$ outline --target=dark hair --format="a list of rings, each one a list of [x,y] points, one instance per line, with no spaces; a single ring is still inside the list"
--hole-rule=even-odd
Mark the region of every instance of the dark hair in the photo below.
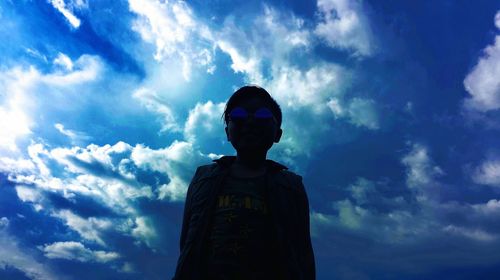
[[[226,104],[222,117],[227,126],[228,120],[228,115],[230,111],[234,108],[243,100],[247,98],[256,96],[257,97],[262,98],[267,102],[270,107],[269,108],[277,120],[278,122],[278,127],[281,127],[282,119],[282,114],[281,109],[279,105],[264,88],[254,85],[250,85],[248,86],[244,86],[237,90],[233,94],[229,99]]]

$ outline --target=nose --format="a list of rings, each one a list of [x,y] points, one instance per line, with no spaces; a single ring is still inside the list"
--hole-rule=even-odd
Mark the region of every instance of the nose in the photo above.
[[[257,134],[258,134],[260,127],[252,115],[251,117],[247,118],[242,127],[242,132],[246,134],[248,133]]]
[[[255,116],[253,115],[249,115],[247,118],[247,123],[254,124],[255,122]]]

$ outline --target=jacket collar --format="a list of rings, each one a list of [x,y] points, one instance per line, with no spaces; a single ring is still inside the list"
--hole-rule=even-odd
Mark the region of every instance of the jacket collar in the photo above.
[[[236,159],[236,156],[222,156],[221,158],[213,160],[213,162],[215,162],[221,167],[225,169],[226,168],[230,167]],[[279,163],[269,159],[266,159],[266,163],[270,168],[271,171],[275,172],[279,172],[279,171],[288,169],[287,167]]]

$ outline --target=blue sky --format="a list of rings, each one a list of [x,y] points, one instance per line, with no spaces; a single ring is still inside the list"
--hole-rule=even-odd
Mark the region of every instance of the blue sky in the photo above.
[[[235,152],[226,140],[220,117],[226,100],[236,88],[249,83],[264,86],[282,107],[284,136],[267,155],[302,176],[309,197],[312,241],[315,253],[318,279],[489,279],[500,273],[500,57],[500,4],[496,1],[358,1],[336,0],[302,1],[120,1],[53,0],[47,1],[0,1],[0,217],[0,279],[96,279],[164,279],[172,276],[179,253],[179,233],[186,189],[196,167]]]

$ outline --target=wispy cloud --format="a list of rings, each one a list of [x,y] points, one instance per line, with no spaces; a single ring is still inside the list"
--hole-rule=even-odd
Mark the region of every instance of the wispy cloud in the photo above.
[[[160,121],[162,125],[161,132],[173,132],[180,131],[180,127],[176,119],[175,111],[171,107],[166,100],[162,100],[161,96],[155,91],[147,88],[139,88],[133,93],[133,97],[137,99],[147,109],[161,116],[161,120]]]
[[[75,16],[71,10],[67,7],[65,2],[63,1],[65,0],[50,0],[50,2],[53,6],[56,9],[63,15],[73,28],[79,28],[80,24],[81,24],[81,20]]]
[[[48,244],[40,248],[44,253],[47,258],[54,259],[59,259],[76,260],[82,262],[92,262],[105,263],[113,261],[121,257],[115,252],[111,252],[96,250],[95,251],[85,247],[82,243],[73,241],[68,241],[64,242],[57,242],[50,244]]]
[[[391,255],[391,264],[403,269],[408,273],[419,273],[430,270],[445,263],[452,266],[470,265],[482,262],[485,253],[489,256],[491,263],[500,262],[500,255],[492,251],[482,251],[482,255],[475,258],[465,258],[467,251],[480,246],[497,246],[499,240],[498,222],[493,222],[500,209],[497,199],[475,204],[458,201],[443,202],[437,189],[444,186],[439,177],[444,172],[434,164],[427,148],[420,143],[410,143],[408,153],[402,157],[402,163],[407,167],[406,184],[397,196],[394,189],[384,181],[378,182],[361,178],[346,188],[347,198],[331,202],[331,211],[327,212],[311,211],[311,225],[317,244],[333,250],[329,252],[340,262],[348,257],[348,263],[364,263],[357,269],[360,273],[371,271],[371,267],[383,265],[384,261],[379,257]],[[442,245],[422,253],[422,247],[437,243]],[[363,253],[342,254],[334,252],[344,252],[358,247]],[[423,259],[417,264],[411,260],[420,255]],[[369,254],[371,261],[366,261]],[[408,198],[408,190],[412,196]],[[396,268],[392,273],[398,273]],[[450,256],[449,251],[454,251]]]
[[[63,124],[57,122],[54,126],[60,133],[68,137],[72,142],[72,144],[75,144],[92,139],[93,138],[89,136],[82,132],[66,129]]]
[[[0,268],[3,269],[7,266],[11,266],[23,272],[28,278],[38,280],[61,279],[57,274],[53,272],[41,262],[35,258],[33,252],[29,249],[25,249],[20,246],[18,241],[7,233],[7,225],[3,222],[0,226],[0,246],[3,248],[0,251]]]

